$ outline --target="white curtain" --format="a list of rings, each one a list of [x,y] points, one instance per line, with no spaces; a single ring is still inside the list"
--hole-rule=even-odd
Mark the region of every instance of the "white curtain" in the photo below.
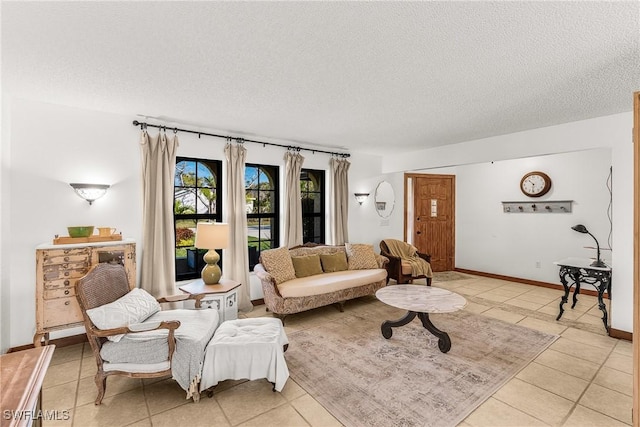
[[[178,139],[176,134],[171,137],[167,137],[166,132],[160,132],[154,137],[150,136],[146,130],[142,131],[140,143],[141,144],[143,185],[143,241],[140,274],[142,287],[156,297],[175,294],[175,240],[173,220],[174,192],[174,177]]]
[[[332,158],[330,161],[330,168],[332,176],[331,187],[331,192],[333,196],[332,203],[332,215],[331,232],[333,245],[342,245],[348,241],[348,212],[349,196],[348,173],[350,162],[345,159],[340,159]]]
[[[284,240],[287,247],[292,247],[303,244],[302,210],[301,201],[300,176],[304,157],[297,153],[287,152],[284,157],[285,163],[285,179],[284,198],[285,202],[284,209]]]
[[[235,280],[241,283],[238,293],[239,300],[238,304],[239,310],[246,312],[251,311],[253,307],[250,298],[250,291],[248,252],[245,183],[244,177],[245,173],[245,167],[246,149],[240,144],[227,144],[225,148],[227,184],[227,196],[226,205],[227,217],[226,221],[229,225],[231,237],[228,248],[224,250],[223,265],[223,276]]]

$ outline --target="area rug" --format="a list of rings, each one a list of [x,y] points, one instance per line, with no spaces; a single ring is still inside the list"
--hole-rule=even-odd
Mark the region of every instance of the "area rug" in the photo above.
[[[465,274],[454,271],[444,271],[440,272],[433,272],[433,283],[459,280],[464,280],[471,279],[474,277]]]
[[[388,341],[380,334],[380,325],[384,320],[400,318],[404,312],[376,303],[314,327],[289,333],[289,348],[285,355],[292,378],[346,427],[387,426],[455,426],[552,343],[556,336],[465,311],[449,314],[430,315],[435,326],[449,334],[452,342],[452,349],[446,354],[439,351],[436,338],[423,328],[417,319],[405,326],[393,329],[393,335]]]

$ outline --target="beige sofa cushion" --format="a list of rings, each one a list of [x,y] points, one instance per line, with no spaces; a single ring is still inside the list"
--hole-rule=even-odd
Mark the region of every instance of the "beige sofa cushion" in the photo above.
[[[369,284],[386,279],[387,273],[385,269],[376,268],[365,270],[348,270],[336,272],[319,274],[302,278],[298,278],[278,284],[278,290],[283,298],[313,296],[342,290],[350,288]]]
[[[364,244],[356,244],[346,243],[345,246],[348,259],[348,266],[349,270],[372,269],[378,268],[378,264],[376,260],[375,252],[372,245]]]
[[[280,248],[261,251],[260,258],[261,263],[271,276],[273,277],[277,284],[279,284],[296,278],[295,271],[292,260],[287,247],[280,247]]]
[[[319,255],[313,254],[314,255],[302,256],[297,256],[291,257],[293,264],[295,272],[295,277],[300,278],[323,273]]]

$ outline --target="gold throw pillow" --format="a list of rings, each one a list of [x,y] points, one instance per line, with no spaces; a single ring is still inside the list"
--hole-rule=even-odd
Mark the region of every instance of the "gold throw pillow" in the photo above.
[[[320,254],[320,258],[322,266],[323,272],[332,272],[343,271],[348,269],[347,257],[345,252],[338,252],[331,254]]]
[[[312,254],[314,255],[292,257],[292,260],[295,272],[295,276],[298,278],[320,274],[324,273],[321,266],[320,257],[316,254]]]

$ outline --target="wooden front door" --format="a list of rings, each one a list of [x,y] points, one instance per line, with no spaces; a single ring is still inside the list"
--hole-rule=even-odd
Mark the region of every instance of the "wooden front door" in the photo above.
[[[411,174],[413,191],[413,244],[419,251],[431,255],[431,263],[433,271],[449,271],[455,269],[455,175],[431,175]]]

